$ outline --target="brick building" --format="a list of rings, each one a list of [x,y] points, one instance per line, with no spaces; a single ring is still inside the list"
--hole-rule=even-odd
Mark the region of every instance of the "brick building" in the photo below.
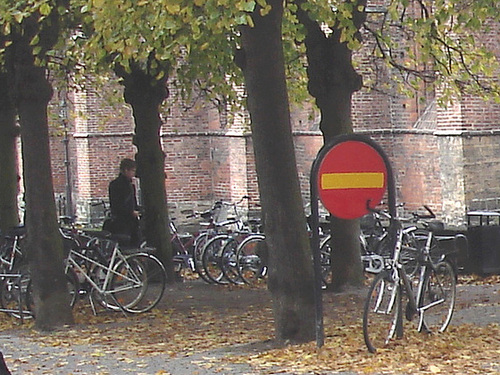
[[[484,102],[476,98],[465,97],[451,108],[440,108],[432,101],[414,122],[411,116],[398,127],[392,119],[399,119],[409,112],[414,115],[414,109],[406,98],[375,97],[371,93],[359,92],[354,99],[354,125],[357,132],[368,134],[380,144],[390,158],[396,177],[398,200],[412,210],[428,203],[449,224],[463,224],[467,210],[500,208],[500,105]],[[208,105],[186,112],[174,108],[166,118],[160,134],[165,155],[166,186],[169,205],[172,209],[198,206],[205,207],[217,199],[236,201],[244,195],[251,195],[253,203],[259,200],[251,137],[243,122],[227,125],[221,124],[217,111]],[[107,198],[107,185],[116,175],[119,162],[122,158],[135,156],[132,141],[134,124],[129,112],[110,116],[114,109],[104,108],[93,95],[81,93],[74,95],[75,113],[85,113],[70,122],[68,140],[73,202],[77,204],[79,217],[86,217],[91,209],[90,202]],[[298,167],[305,205],[309,195],[309,175],[312,162],[322,144],[322,137],[319,131],[317,113],[311,110],[293,113],[293,130]],[[63,196],[67,190],[64,136],[58,133],[52,137],[52,159],[56,194]]]
[[[405,202],[408,209],[413,210],[427,203],[441,218],[453,226],[465,223],[467,211],[478,209],[500,209],[500,105],[466,95],[445,108],[435,105],[439,94],[430,93],[424,103],[393,93],[387,96],[377,92],[360,91],[353,98],[354,131],[369,135],[379,143],[388,155],[395,173],[398,202]],[[166,187],[169,205],[172,211],[194,206],[207,207],[216,199],[235,201],[248,194],[254,203],[258,201],[258,192],[251,138],[246,117],[236,115],[229,120],[227,114],[221,114],[209,104],[197,104],[186,110],[181,106],[169,103],[164,114],[161,136],[165,156]],[[134,157],[132,142],[134,124],[130,110],[122,103],[106,103],[94,92],[75,92],[70,94],[71,114],[67,120],[68,137],[65,143],[63,133],[55,131],[52,140],[52,160],[56,194],[63,196],[67,190],[67,170],[71,171],[71,193],[80,218],[90,217],[91,202],[107,198],[107,184],[117,175],[119,161],[124,157]],[[292,111],[292,122],[299,175],[305,204],[308,200],[310,167],[322,143],[322,136],[318,129],[319,115],[313,108]],[[500,47],[500,35],[496,34],[486,35],[490,43]],[[70,155],[69,163],[65,159],[66,145]],[[101,90],[116,90],[116,85]]]

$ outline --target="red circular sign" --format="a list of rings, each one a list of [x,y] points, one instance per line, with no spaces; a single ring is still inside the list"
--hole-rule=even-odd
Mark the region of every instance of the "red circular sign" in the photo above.
[[[358,218],[368,213],[367,202],[369,201],[370,207],[374,207],[381,202],[387,186],[387,167],[381,154],[367,143],[354,140],[348,140],[333,146],[325,155],[318,169],[318,187],[319,197],[325,208],[333,215],[342,219],[351,219]]]

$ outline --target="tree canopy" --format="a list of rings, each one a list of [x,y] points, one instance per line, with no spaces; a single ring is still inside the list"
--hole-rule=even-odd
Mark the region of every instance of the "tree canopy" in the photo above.
[[[265,0],[201,0],[191,1],[183,0],[139,1],[65,0],[66,7],[49,0],[3,1],[0,5],[0,31],[0,55],[12,41],[12,32],[30,15],[37,14],[38,22],[44,21],[56,7],[60,19],[70,20],[74,26],[72,41],[84,42],[86,55],[79,50],[68,48],[68,41],[60,41],[60,46],[65,45],[69,61],[79,61],[86,56],[85,65],[90,72],[97,66],[119,63],[126,67],[132,62],[139,62],[155,76],[164,74],[161,61],[174,61],[171,85],[178,84],[186,95],[192,92],[191,88],[194,82],[210,97],[226,102],[239,98],[234,92],[234,86],[243,84],[241,72],[233,62],[234,51],[240,47],[238,26],[253,24],[250,14],[258,3],[263,15],[271,9]],[[499,19],[499,3],[494,0],[466,2],[459,0],[437,0],[429,2],[414,0],[376,1],[361,9],[356,1],[307,0],[286,2],[283,27],[286,58],[292,99],[297,96],[299,102],[304,99],[305,86],[303,41],[307,33],[296,17],[297,7],[301,7],[310,17],[323,25],[326,33],[333,28],[341,32],[340,38],[354,51],[367,44],[370,35],[373,58],[385,61],[393,70],[393,78],[414,91],[422,81],[434,83],[441,90],[443,101],[466,91],[499,100],[499,84],[495,78],[498,71],[498,60],[493,50],[498,41],[495,37]],[[358,30],[353,21],[353,11],[364,11],[369,15],[361,30],[366,38],[360,39],[357,35]],[[43,34],[32,36],[35,54],[42,56],[46,53]],[[366,79],[365,86],[372,86],[372,82]]]

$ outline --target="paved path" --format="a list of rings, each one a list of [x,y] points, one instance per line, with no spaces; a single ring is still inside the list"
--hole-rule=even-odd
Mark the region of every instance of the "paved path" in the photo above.
[[[36,340],[19,331],[9,330],[0,333],[0,347],[13,374],[25,375],[34,374],[87,374],[91,375],[104,374],[142,374],[205,375],[238,374],[258,374],[245,364],[223,364],[216,362],[218,358],[265,349],[270,343],[255,343],[234,345],[223,348],[190,354],[172,358],[152,352],[141,356],[132,356],[125,352],[111,349],[105,344],[84,344],[47,346],[38,344]],[[491,323],[500,323],[500,284],[494,285],[462,285],[458,287],[457,306],[452,325],[470,324],[485,325]],[[209,303],[215,308],[223,308],[228,305],[243,305],[243,301],[254,299],[251,303],[265,303],[268,296],[266,291],[235,290],[231,291],[197,282],[172,285],[169,292],[176,296],[170,303],[191,308],[198,303],[203,304]]]

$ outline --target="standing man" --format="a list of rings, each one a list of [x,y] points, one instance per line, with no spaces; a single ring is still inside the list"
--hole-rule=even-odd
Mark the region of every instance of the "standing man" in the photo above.
[[[139,214],[136,196],[135,186],[133,185],[132,180],[136,174],[136,161],[127,158],[120,161],[120,173],[118,177],[109,183],[109,195],[112,223],[109,231],[116,234],[126,235],[130,237],[130,246],[137,246],[140,244],[139,221]]]

